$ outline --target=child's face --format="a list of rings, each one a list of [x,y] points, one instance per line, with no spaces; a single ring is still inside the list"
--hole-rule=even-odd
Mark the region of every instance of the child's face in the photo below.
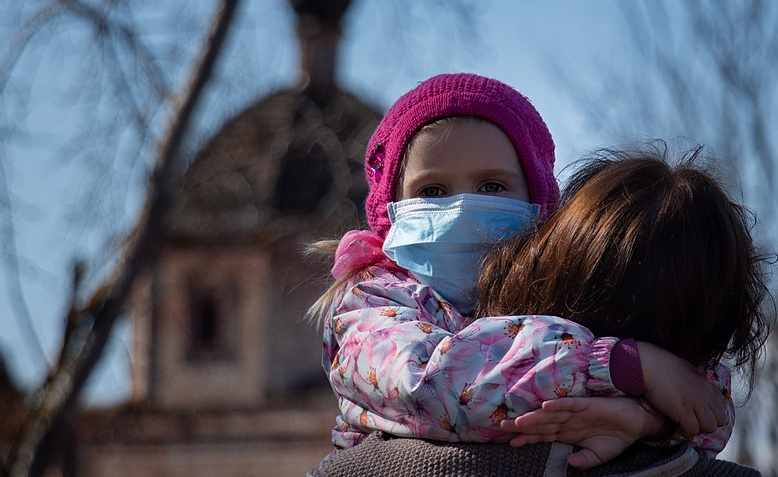
[[[529,202],[529,195],[525,177],[514,149],[508,137],[496,126],[485,121],[455,120],[442,127],[432,128],[422,132],[415,138],[409,151],[404,174],[398,193],[398,200],[422,197],[442,197],[464,193],[473,193],[511,197]]]

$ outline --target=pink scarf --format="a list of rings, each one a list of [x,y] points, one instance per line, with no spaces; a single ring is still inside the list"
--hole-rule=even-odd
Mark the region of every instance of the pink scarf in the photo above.
[[[335,260],[331,272],[332,276],[337,280],[347,277],[351,273],[361,270],[375,264],[385,261],[394,268],[396,265],[385,256],[382,249],[383,243],[383,237],[371,231],[363,230],[354,230],[346,233],[340,241],[335,254]]]

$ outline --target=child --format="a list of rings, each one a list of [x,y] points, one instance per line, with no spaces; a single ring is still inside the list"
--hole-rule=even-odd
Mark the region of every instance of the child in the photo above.
[[[542,401],[563,396],[643,394],[657,408],[689,432],[711,431],[725,422],[725,413],[717,412],[713,424],[707,419],[689,418],[674,396],[681,395],[702,415],[707,408],[722,409],[719,391],[694,373],[680,367],[644,387],[642,369],[664,354],[653,347],[639,357],[635,341],[606,337],[597,339],[584,327],[556,317],[536,317],[530,320],[490,319],[471,320],[462,314],[472,310],[479,264],[486,249],[501,239],[531,228],[536,217],[543,221],[556,207],[559,193],[553,174],[553,141],[542,119],[525,97],[499,81],[468,74],[434,76],[401,98],[384,117],[366,150],[366,171],[370,189],[365,208],[371,230],[346,233],[338,246],[332,272],[337,281],[311,309],[324,323],[323,367],[337,396],[341,413],[332,437],[336,447],[352,447],[372,430],[383,430],[395,435],[454,441],[480,442],[509,439],[498,423],[539,407]],[[467,341],[469,348],[453,345]]]

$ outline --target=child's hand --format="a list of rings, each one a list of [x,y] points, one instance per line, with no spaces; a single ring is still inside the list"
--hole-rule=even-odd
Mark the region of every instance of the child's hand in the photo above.
[[[569,464],[574,467],[586,469],[602,464],[616,457],[639,438],[658,434],[662,429],[665,420],[660,416],[645,409],[638,401],[628,398],[563,398],[542,403],[542,408],[525,414],[513,420],[502,421],[501,428],[506,431],[520,433],[510,441],[511,445],[517,447],[530,443],[555,441],[576,445],[583,448],[567,457]]]
[[[727,403],[719,386],[709,381],[703,372],[695,368],[691,364],[669,352],[645,342],[638,343],[646,389],[646,400],[659,412],[680,425],[681,430],[688,438],[703,433],[710,433],[728,423]]]

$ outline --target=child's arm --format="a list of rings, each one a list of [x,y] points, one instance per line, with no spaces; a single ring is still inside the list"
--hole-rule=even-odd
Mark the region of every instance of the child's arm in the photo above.
[[[546,316],[505,317],[480,319],[463,328],[465,321],[446,303],[439,300],[429,288],[411,281],[386,282],[380,279],[355,285],[347,292],[329,324],[335,344],[325,347],[325,367],[334,390],[342,401],[343,418],[353,426],[367,430],[380,429],[398,435],[451,440],[484,441],[511,437],[498,429],[501,420],[539,407],[542,401],[564,396],[621,395],[611,380],[609,367],[611,350],[619,340],[615,338],[595,339],[586,328],[564,319]]]
[[[713,436],[720,432],[717,427],[729,419],[731,427],[734,421],[734,409],[730,398],[731,392],[730,373],[726,367],[718,366],[715,371],[703,373],[684,360],[649,343],[640,342],[639,347],[643,373],[646,384],[645,398],[653,408],[680,426],[680,430],[687,436],[694,436],[703,433],[715,440]],[[729,432],[720,444],[722,449],[729,436]]]
[[[520,416],[514,420],[506,420],[500,425],[504,430],[519,433],[510,443],[517,446],[538,442],[558,441],[581,446],[582,450],[571,455],[570,464],[576,467],[587,468],[604,463],[618,455],[636,440],[656,438],[667,428],[667,419],[648,406],[643,406],[637,400],[620,398],[567,398],[544,402],[542,408]],[[725,447],[734,426],[734,405],[728,397],[726,411],[717,430],[711,433],[694,436],[691,440],[693,446],[713,458]],[[716,371],[708,372],[708,378],[713,386],[729,397],[731,384],[728,370],[720,365]]]
[[[699,450],[704,452],[710,457],[714,457],[724,449],[732,434],[735,422],[735,412],[734,403],[732,399],[731,374],[729,368],[723,365],[718,365],[715,369],[707,371],[707,379],[716,386],[720,390],[726,401],[726,424],[718,427],[715,432],[698,434],[691,439],[692,445]]]
[[[616,457],[641,437],[659,435],[664,428],[665,418],[641,406],[638,400],[630,398],[564,398],[544,402],[541,408],[518,417],[514,420],[506,420],[500,425],[503,429],[517,434],[509,443],[515,447],[538,442],[552,442],[556,441],[575,445],[581,448],[568,457],[569,464],[574,467],[586,469],[605,463]]]

